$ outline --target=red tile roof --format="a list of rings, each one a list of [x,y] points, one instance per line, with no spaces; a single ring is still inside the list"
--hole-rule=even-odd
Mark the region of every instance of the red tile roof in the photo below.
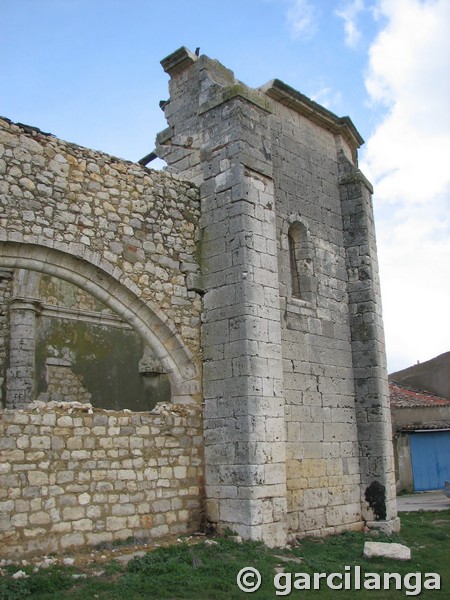
[[[435,395],[430,392],[418,390],[406,387],[390,381],[389,386],[391,406],[398,409],[405,408],[418,408],[422,407],[427,408],[433,407],[450,406],[450,400]]]

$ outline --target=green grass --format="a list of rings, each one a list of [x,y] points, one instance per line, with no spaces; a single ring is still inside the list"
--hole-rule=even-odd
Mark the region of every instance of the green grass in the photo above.
[[[76,565],[71,567],[56,566],[34,573],[32,567],[8,566],[6,575],[0,579],[0,600],[32,599],[37,600],[165,600],[222,600],[252,598],[263,600],[278,598],[274,585],[275,567],[281,564],[295,582],[295,573],[344,573],[344,567],[360,566],[363,582],[365,573],[399,573],[402,577],[408,573],[438,573],[441,577],[441,590],[423,590],[419,598],[450,598],[450,511],[440,512],[405,513],[401,515],[402,532],[391,537],[353,532],[321,539],[307,538],[290,550],[271,550],[260,544],[246,542],[238,545],[227,537],[217,539],[218,545],[205,546],[204,542],[192,545],[183,543],[156,550],[133,560],[125,567],[114,561],[101,567],[104,574],[96,577],[92,572],[99,569],[99,564],[83,569],[86,579],[74,579],[72,575],[81,571]],[[322,579],[321,590],[292,590],[288,598],[347,599],[389,600],[409,597],[406,586],[399,590],[330,590]],[[401,542],[412,549],[412,561],[396,561],[385,559],[366,560],[362,556],[364,542],[368,540]],[[250,594],[239,591],[236,582],[237,573],[245,566],[257,567],[262,577],[262,586],[257,592]],[[11,575],[20,568],[28,573],[28,579],[12,580]],[[280,584],[284,584],[289,575],[282,575]]]

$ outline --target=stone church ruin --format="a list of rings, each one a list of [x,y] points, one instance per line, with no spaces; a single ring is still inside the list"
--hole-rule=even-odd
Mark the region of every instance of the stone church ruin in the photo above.
[[[321,535],[369,525],[397,529],[389,401],[370,184],[357,167],[357,152],[363,140],[348,117],[340,118],[277,79],[258,89],[249,88],[218,62],[181,48],[161,62],[170,79],[170,98],[162,104],[169,127],[157,135],[155,154],[169,165],[161,172],[63,141],[32,127],[0,119],[0,376],[2,409],[0,413],[0,553],[4,556],[53,551],[128,538],[151,538],[191,532],[208,525],[277,547],[298,535]]]

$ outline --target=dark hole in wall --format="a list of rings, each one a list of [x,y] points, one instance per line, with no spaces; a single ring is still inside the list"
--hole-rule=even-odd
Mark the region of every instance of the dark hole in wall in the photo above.
[[[374,513],[376,521],[381,521],[386,519],[386,492],[385,488],[382,484],[377,481],[373,481],[367,488],[365,492],[365,499]]]

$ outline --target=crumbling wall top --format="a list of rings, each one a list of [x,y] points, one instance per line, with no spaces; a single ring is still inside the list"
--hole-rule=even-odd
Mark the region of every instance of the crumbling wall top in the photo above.
[[[250,87],[235,78],[234,73],[219,62],[204,55],[199,56],[183,46],[165,58],[161,61],[164,71],[173,78],[197,63],[200,71],[206,71],[209,77],[221,90],[216,89],[214,94],[208,93],[199,104],[199,113],[203,112],[234,97],[239,96],[267,111],[272,113],[271,103],[267,101],[267,97],[276,102],[288,107],[317,125],[337,135],[341,135],[349,146],[355,158],[357,150],[365,142],[348,116],[340,117],[278,79],[274,79],[256,89]]]
[[[190,50],[183,46],[169,55],[165,58],[161,60],[161,64],[165,72],[172,76],[186,69],[190,65],[197,61],[198,57],[190,51]]]

